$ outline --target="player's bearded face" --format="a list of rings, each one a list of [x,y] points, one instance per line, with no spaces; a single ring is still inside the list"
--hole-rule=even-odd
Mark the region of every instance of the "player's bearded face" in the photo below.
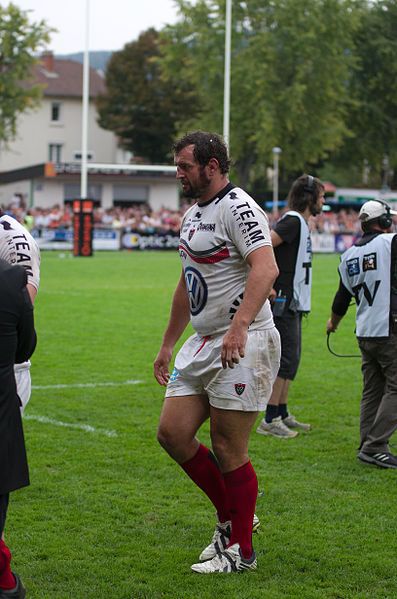
[[[186,178],[182,179],[181,182],[183,188],[183,192],[185,197],[195,199],[200,198],[204,191],[206,191],[210,184],[210,178],[206,175],[205,171],[205,167],[201,166],[199,168],[198,175],[195,177],[190,177],[189,180]]]

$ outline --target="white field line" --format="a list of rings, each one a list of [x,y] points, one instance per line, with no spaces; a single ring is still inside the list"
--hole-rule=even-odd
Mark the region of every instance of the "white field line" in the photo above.
[[[66,384],[44,385],[32,385],[32,390],[58,389],[77,388],[90,388],[112,386],[136,385],[145,383],[141,380],[130,380],[123,382],[114,382],[92,383],[74,383]]]
[[[113,430],[99,429],[94,428],[90,425],[82,424],[67,423],[60,421],[54,420],[44,416],[38,416],[31,414],[24,414],[23,417],[24,420],[30,420],[35,421],[46,424],[50,424],[56,426],[82,430],[86,432],[93,433],[97,433],[104,436],[109,437],[117,437],[117,432]]]

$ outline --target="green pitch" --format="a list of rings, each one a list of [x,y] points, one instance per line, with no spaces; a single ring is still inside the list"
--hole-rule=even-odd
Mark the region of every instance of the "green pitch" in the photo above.
[[[91,258],[72,258],[69,253],[43,252],[41,285],[34,310],[39,343],[32,360],[32,397],[25,414],[24,425],[31,475],[31,487],[12,493],[5,536],[13,553],[12,567],[21,575],[31,599],[208,599],[219,596],[235,599],[388,599],[396,598],[396,472],[363,465],[357,461],[359,403],[361,388],[360,359],[338,359],[327,351],[325,327],[336,286],[338,256],[314,255],[313,313],[303,323],[303,358],[297,379],[291,386],[289,407],[298,420],[312,423],[312,431],[289,441],[252,434],[250,446],[251,459],[258,474],[260,494],[256,511],[261,520],[260,534],[253,538],[258,559],[258,571],[241,575],[198,576],[188,569],[212,537],[216,515],[208,500],[156,444],[156,428],[164,393],[152,376],[152,365],[167,321],[172,293],[181,270],[177,253],[97,253]],[[356,353],[353,307],[330,341],[337,353]],[[208,426],[203,427],[199,439],[209,443]]]

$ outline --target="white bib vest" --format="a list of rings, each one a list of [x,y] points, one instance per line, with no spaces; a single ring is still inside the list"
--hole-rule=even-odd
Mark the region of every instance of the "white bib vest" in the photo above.
[[[282,217],[289,215],[297,216],[300,220],[301,224],[300,231],[300,241],[295,266],[295,270],[293,282],[293,298],[290,305],[290,309],[303,312],[309,312],[311,308],[311,295],[312,273],[312,250],[310,233],[308,225],[302,215],[296,211],[289,211]]]
[[[356,303],[356,337],[389,337],[390,291],[391,244],[394,234],[385,233],[377,236],[365,245],[350,247],[341,257],[341,262],[339,266],[339,271],[343,285],[354,295]]]

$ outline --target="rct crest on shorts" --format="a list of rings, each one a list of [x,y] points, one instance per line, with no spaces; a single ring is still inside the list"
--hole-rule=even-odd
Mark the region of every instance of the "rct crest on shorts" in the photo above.
[[[236,393],[240,396],[244,392],[246,385],[242,383],[239,383],[235,384],[235,389]]]

